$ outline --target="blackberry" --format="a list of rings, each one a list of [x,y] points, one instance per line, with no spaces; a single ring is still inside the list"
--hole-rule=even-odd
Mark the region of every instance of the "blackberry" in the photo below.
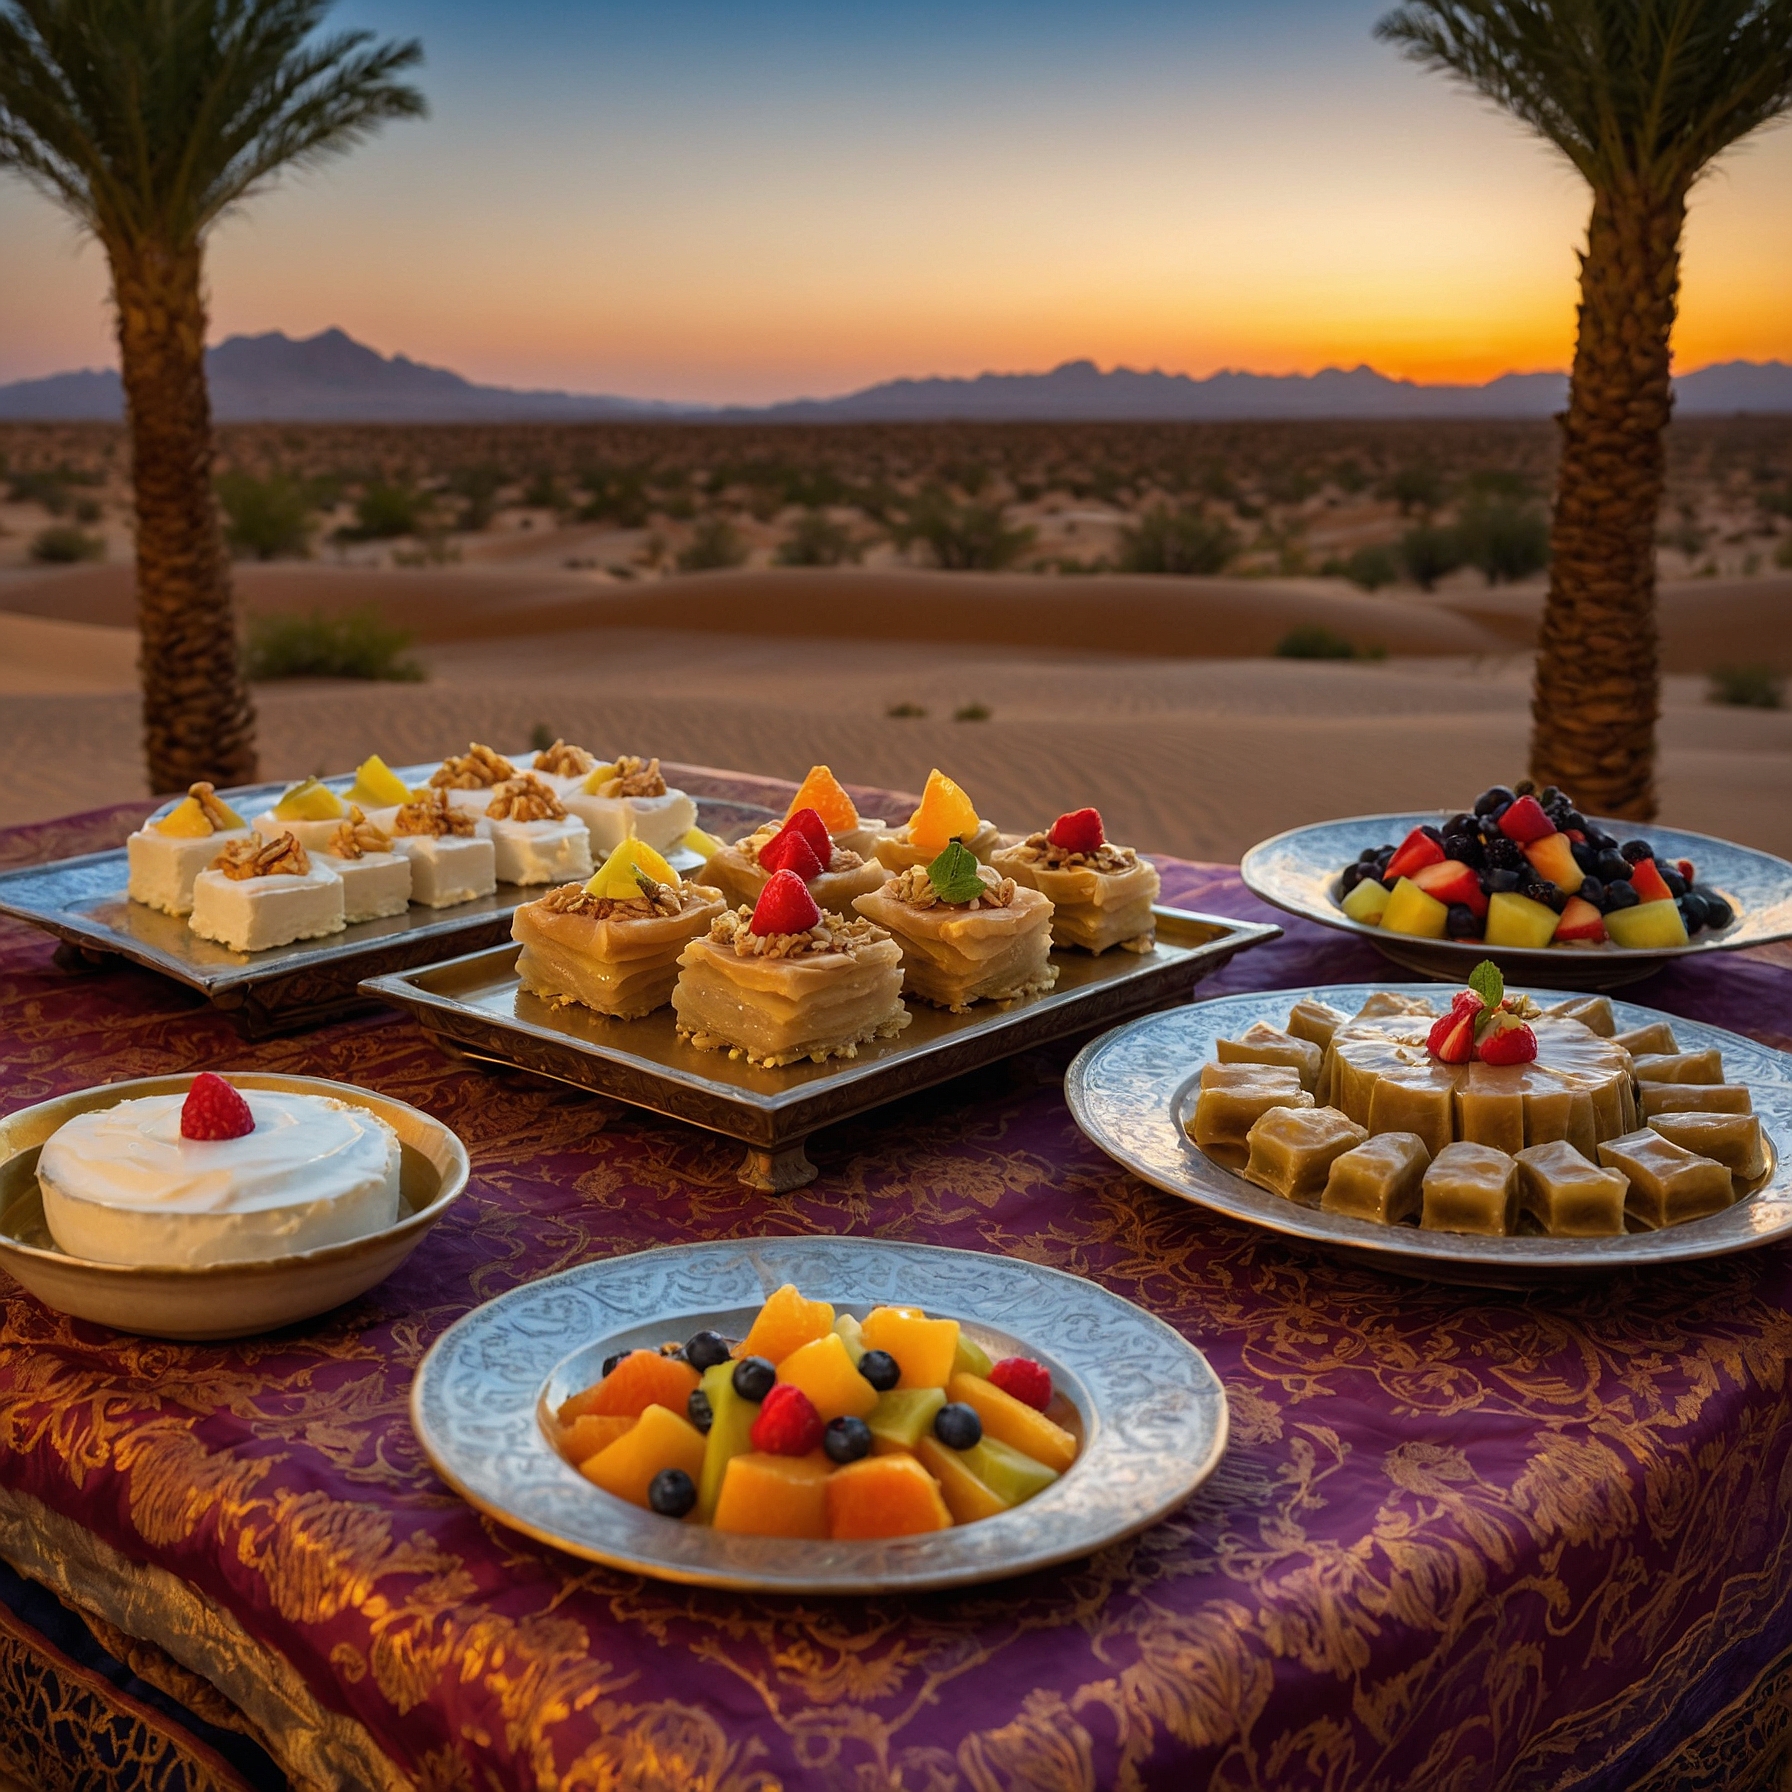
[[[1489,866],[1521,872],[1528,868],[1528,861],[1518,843],[1500,835],[1487,843],[1486,856]]]
[[[731,1348],[727,1340],[713,1330],[702,1330],[693,1335],[684,1346],[685,1360],[700,1373],[727,1361],[731,1354]]]

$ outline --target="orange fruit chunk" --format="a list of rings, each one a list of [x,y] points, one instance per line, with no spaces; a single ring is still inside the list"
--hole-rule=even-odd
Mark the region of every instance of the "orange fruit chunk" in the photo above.
[[[817,764],[810,769],[786,811],[786,819],[805,808],[814,809],[832,835],[848,832],[858,827],[860,818],[852,800],[825,764]]]
[[[701,1377],[690,1365],[639,1348],[629,1353],[602,1381],[563,1402],[557,1416],[564,1426],[584,1415],[639,1417],[649,1405],[657,1404],[681,1412]]]
[[[824,1421],[847,1416],[865,1418],[878,1403],[878,1391],[861,1375],[839,1332],[831,1332],[799,1348],[778,1365],[778,1382],[796,1386],[807,1395]]]
[[[768,1298],[736,1353],[738,1357],[762,1356],[776,1365],[808,1343],[831,1332],[835,1315],[831,1303],[805,1300],[794,1286],[786,1283]]]
[[[1074,1463],[1078,1451],[1075,1437],[1041,1414],[980,1377],[959,1372],[951,1377],[947,1390],[949,1400],[971,1405],[981,1418],[985,1434],[1062,1473]]]
[[[909,820],[910,845],[922,850],[942,851],[951,840],[975,835],[980,824],[976,809],[964,791],[935,767],[930,771],[921,802]]]
[[[894,1357],[901,1371],[898,1389],[944,1388],[953,1373],[959,1342],[959,1323],[955,1320],[927,1318],[921,1310],[902,1307],[879,1307],[862,1322],[861,1335],[866,1348],[884,1351]]]
[[[870,1456],[837,1469],[826,1483],[829,1536],[837,1540],[884,1538],[926,1533],[951,1527],[952,1516],[932,1475],[911,1455]]]
[[[638,1420],[632,1417],[608,1415],[601,1416],[588,1413],[575,1419],[560,1432],[560,1446],[562,1455],[575,1465],[581,1464],[605,1448],[634,1427]]]
[[[648,1507],[648,1486],[661,1471],[676,1468],[684,1471],[694,1482],[701,1471],[706,1446],[704,1436],[684,1418],[662,1406],[650,1404],[625,1434],[580,1465],[580,1473],[600,1488],[637,1506]]]
[[[740,1534],[820,1540],[828,1537],[828,1487],[831,1465],[824,1453],[818,1451],[795,1457],[749,1452],[732,1457],[727,1464],[713,1520],[715,1529]]]

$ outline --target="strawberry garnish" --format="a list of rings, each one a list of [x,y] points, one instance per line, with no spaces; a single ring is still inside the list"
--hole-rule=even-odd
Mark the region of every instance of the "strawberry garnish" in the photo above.
[[[811,807],[798,810],[786,819],[783,832],[795,829],[804,835],[824,868],[831,858],[833,847],[832,838],[824,821],[816,810]]]
[[[1054,1391],[1050,1371],[1035,1360],[1011,1356],[994,1364],[988,1378],[994,1386],[1033,1409],[1043,1412],[1050,1403]]]
[[[821,920],[821,912],[801,877],[791,870],[781,868],[773,874],[760,894],[749,924],[751,933],[761,936],[807,932]]]
[[[247,1101],[232,1085],[214,1073],[202,1072],[195,1077],[181,1111],[180,1133],[188,1140],[219,1141],[246,1136],[255,1129],[255,1122]]]
[[[1454,1009],[1436,1022],[1428,1034],[1427,1049],[1432,1056],[1445,1063],[1466,1063],[1474,1056],[1476,1023],[1480,1011],[1478,1007]]]
[[[1103,822],[1099,812],[1091,807],[1061,815],[1052,825],[1047,836],[1051,844],[1069,853],[1092,855],[1104,844]]]
[[[806,833],[790,824],[786,825],[759,850],[759,864],[768,871],[789,870],[805,881],[822,873],[823,865]]]
[[[755,1450],[774,1455],[801,1456],[821,1447],[825,1426],[821,1416],[807,1394],[794,1384],[776,1384],[766,1395],[750,1428],[750,1440]]]
[[[1531,1026],[1513,1016],[1502,1012],[1475,1049],[1480,1061],[1492,1066],[1506,1066],[1527,1063],[1535,1060],[1538,1054],[1537,1040]]]

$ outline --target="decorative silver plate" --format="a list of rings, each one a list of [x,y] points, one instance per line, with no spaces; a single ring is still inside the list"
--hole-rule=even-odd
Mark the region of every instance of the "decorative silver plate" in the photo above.
[[[456,1321],[429,1350],[413,1381],[413,1428],[439,1474],[475,1507],[518,1531],[582,1557],[661,1579],[788,1595],[907,1592],[1000,1579],[1075,1559],[1148,1527],[1177,1507],[1214,1471],[1226,1447],[1228,1420],[1224,1388],[1205,1358],[1173,1329],[1093,1282],[1025,1261],[927,1246],[845,1237],[798,1237],[676,1246],[589,1263],[512,1290]],[[593,1383],[612,1352],[684,1338],[707,1326],[741,1337],[765,1296],[786,1282],[861,1317],[877,1304],[902,1302],[955,1319],[994,1355],[1028,1354],[1047,1364],[1080,1423],[1082,1453],[1056,1484],[1012,1512],[941,1532],[877,1542],[800,1541],[739,1536],[659,1517],[592,1487],[554,1450],[545,1418],[567,1395]]]
[[[1432,941],[1388,933],[1350,918],[1341,908],[1336,894],[1342,870],[1366,846],[1401,842],[1415,826],[1440,824],[1453,810],[1344,818],[1291,830],[1255,845],[1241,862],[1241,879],[1256,895],[1287,912],[1361,937],[1397,964],[1427,976],[1463,982],[1477,961],[1494,958],[1510,981],[1536,981],[1561,989],[1606,990],[1643,978],[1669,959],[1745,948],[1792,937],[1792,864],[1774,856],[1703,835],[1660,826],[1601,820],[1598,824],[1620,838],[1642,834],[1671,859],[1691,859],[1699,879],[1727,897],[1737,918],[1723,931],[1704,931],[1683,947],[1656,950],[1624,949],[1610,944],[1532,948],[1487,947],[1483,942]]]
[[[1621,1031],[1667,1019],[1683,1050],[1721,1049],[1727,1080],[1746,1083],[1773,1149],[1774,1165],[1764,1184],[1722,1213],[1658,1231],[1591,1239],[1520,1236],[1493,1238],[1384,1225],[1321,1211],[1275,1196],[1219,1165],[1194,1145],[1184,1130],[1201,1067],[1215,1058],[1215,1042],[1262,1020],[1281,1027],[1293,1002],[1308,995],[1352,1013],[1379,988],[1436,1001],[1435,986],[1352,984],[1240,994],[1142,1018],[1105,1035],[1084,1048],[1066,1072],[1066,1099],[1081,1129],[1102,1150],[1151,1184],[1237,1220],[1375,1260],[1379,1267],[1446,1280],[1527,1284],[1564,1272],[1600,1271],[1720,1256],[1752,1248],[1792,1234],[1792,1170],[1785,1151],[1792,1138],[1792,1058],[1740,1035],[1636,1005],[1614,1001]],[[1527,991],[1545,1006],[1562,998],[1559,991]]]
[[[0,873],[0,912],[42,928],[65,942],[61,955],[68,968],[100,968],[114,958],[129,959],[193,988],[252,1037],[309,1025],[365,1001],[358,988],[367,977],[429,963],[509,939],[512,910],[541,891],[500,883],[494,894],[438,911],[414,906],[402,915],[353,924],[340,933],[245,955],[193,934],[184,920],[129,901],[127,852],[113,849]],[[695,794],[701,827],[729,841],[771,817],[767,808]],[[245,819],[270,807],[289,785],[280,782],[233,788],[220,794]],[[423,783],[436,767],[431,763],[394,769],[409,784]],[[688,873],[704,861],[682,848],[669,856],[674,868]],[[350,774],[320,780],[344,793],[355,780]],[[165,814],[178,799],[169,798],[149,818]]]

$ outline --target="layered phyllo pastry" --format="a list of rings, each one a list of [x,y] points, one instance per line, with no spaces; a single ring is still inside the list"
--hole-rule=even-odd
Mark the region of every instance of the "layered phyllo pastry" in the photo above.
[[[251,826],[265,840],[277,840],[284,835],[290,835],[309,851],[324,850],[337,825],[347,816],[348,808],[344,798],[314,777],[308,777],[288,787],[272,808],[254,816]]]
[[[1054,944],[1100,953],[1115,945],[1143,953],[1155,942],[1153,908],[1160,891],[1159,873],[1134,850],[1106,842],[1100,812],[1088,808],[1058,817],[1050,829],[998,849],[991,861],[999,872],[1047,895],[1054,905]]]
[[[210,782],[197,782],[174,808],[158,821],[149,821],[127,839],[128,891],[130,899],[171,915],[184,915],[192,911],[195,880],[214,860],[223,846],[251,837],[247,822],[219,798]]]
[[[577,789],[599,763],[595,755],[581,747],[557,738],[551,746],[536,752],[528,769],[563,799]]]
[[[755,907],[723,910],[705,934],[685,947],[672,997],[679,1037],[701,1050],[723,1050],[763,1067],[855,1056],[859,1045],[899,1033],[912,1018],[902,1001],[903,952],[886,931],[868,920],[822,912],[796,873],[780,870],[768,881]]]
[[[861,818],[851,798],[826,765],[816,765],[810,769],[787,808],[786,820],[805,810],[812,810],[821,818],[835,844],[868,859],[876,856],[878,836],[885,830],[882,818]]]
[[[437,787],[400,807],[393,818],[392,836],[395,848],[409,859],[412,877],[411,900],[425,907],[442,908],[494,893],[496,882],[496,856],[487,820],[455,805],[447,788]]]
[[[252,836],[239,838],[228,844],[196,879],[189,925],[194,933],[240,952],[259,951],[342,931],[345,925],[343,883],[332,870],[312,863],[304,846],[289,833],[269,841]]]
[[[368,820],[358,805],[350,804],[348,814],[331,836],[328,848],[313,855],[316,865],[335,873],[343,885],[344,921],[352,923],[406,913],[410,901],[412,881],[411,861],[396,848],[391,835]]]
[[[590,836],[584,822],[570,815],[554,791],[531,773],[523,773],[492,788],[485,810],[499,882],[533,885],[587,877],[592,871]]]
[[[621,842],[587,884],[569,883],[515,909],[511,933],[521,946],[515,969],[523,989],[554,1003],[577,1003],[605,1015],[634,1019],[666,1005],[679,975],[679,956],[689,942],[707,931],[726,905],[719,891],[681,879],[662,857],[637,839]]]
[[[565,798],[566,805],[589,829],[592,853],[610,854],[624,838],[638,837],[663,854],[674,850],[697,822],[697,809],[693,798],[667,785],[658,760],[625,755],[611,763],[595,765]]]
[[[816,810],[800,810],[782,823],[768,823],[731,845],[720,846],[704,865],[701,881],[721,890],[732,904],[754,905],[769,880],[778,870],[789,870],[803,880],[820,909],[845,914],[856,898],[880,887],[887,874],[882,864],[836,842]]]
[[[887,869],[894,872],[930,864],[954,840],[964,844],[981,863],[989,863],[1003,838],[992,822],[979,818],[971,798],[953,781],[936,768],[930,771],[920,803],[904,825],[876,834],[875,854]]]
[[[979,864],[967,848],[955,841],[929,865],[897,873],[875,890],[855,898],[855,910],[888,931],[903,951],[904,993],[943,1008],[961,1012],[980,1000],[1007,1002],[1049,990],[1057,982],[1058,968],[1050,962],[1052,905],[1047,898]]]
[[[429,785],[431,789],[445,791],[451,804],[476,814],[483,814],[495,787],[518,776],[518,769],[509,759],[484,744],[473,742],[464,754],[450,756],[431,774]]]

